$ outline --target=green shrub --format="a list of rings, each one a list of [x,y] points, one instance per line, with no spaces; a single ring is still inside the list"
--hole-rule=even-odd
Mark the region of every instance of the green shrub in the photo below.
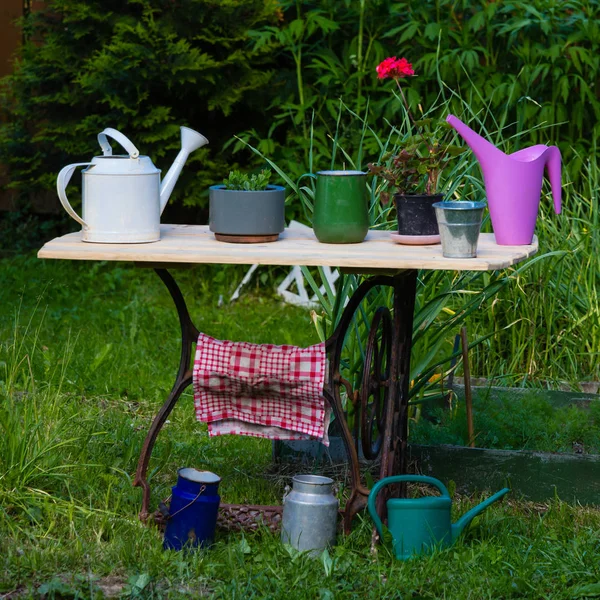
[[[259,119],[272,76],[272,61],[267,51],[249,49],[248,29],[276,22],[278,6],[272,1],[248,0],[48,0],[45,10],[28,16],[24,24],[27,39],[13,75],[4,80],[2,105],[8,118],[0,128],[0,162],[9,167],[10,185],[17,192],[22,203],[30,196],[54,190],[57,172],[67,163],[88,160],[99,151],[96,135],[109,125],[123,132],[164,171],[179,149],[179,125],[187,125],[204,133],[211,145],[193,154],[174,192],[174,200],[192,205],[202,202],[208,186],[227,173],[230,166],[220,152],[222,144],[235,132]]]
[[[460,93],[476,115],[490,107],[485,123],[494,132],[508,126],[501,134],[507,138],[518,130],[532,130],[527,137],[514,140],[512,151],[530,143],[556,143],[561,147],[567,166],[575,176],[582,164],[580,157],[595,151],[592,142],[600,131],[600,103],[595,82],[600,59],[600,5],[592,0],[515,0],[511,2],[472,2],[464,0],[426,0],[339,2],[335,0],[320,0],[309,3],[284,2],[285,19],[278,27],[266,26],[251,32],[255,50],[269,49],[280,62],[277,78],[285,83],[276,88],[266,127],[246,130],[242,137],[258,144],[258,148],[297,177],[311,161],[319,169],[328,159],[327,147],[334,136],[344,139],[349,154],[362,147],[361,131],[337,122],[339,98],[378,131],[387,129],[385,121],[400,122],[404,116],[400,104],[387,86],[376,80],[375,66],[386,56],[406,56],[418,74],[406,92],[412,107],[433,106],[453,96],[447,88],[440,91],[439,81]],[[450,109],[460,116],[461,103],[452,101]],[[313,151],[309,157],[307,138],[313,138]],[[572,145],[580,152],[572,153]]]
[[[51,202],[56,172],[67,162],[86,160],[97,153],[96,134],[108,125],[121,129],[164,170],[178,147],[178,124],[187,124],[203,132],[212,144],[193,155],[172,200],[190,205],[204,204],[207,186],[225,175],[234,166],[221,149],[234,133],[257,140],[259,148],[294,175],[328,160],[325,149],[338,130],[350,149],[360,147],[361,131],[336,121],[340,99],[380,130],[386,119],[401,119],[400,106],[387,86],[376,80],[375,65],[386,55],[408,56],[419,75],[407,91],[411,105],[435,106],[440,97],[438,77],[453,89],[461,90],[475,113],[489,104],[488,127],[498,131],[496,120],[509,105],[505,123],[524,130],[543,124],[550,129],[534,130],[522,142],[558,142],[575,173],[599,131],[600,104],[594,83],[600,60],[600,6],[593,0],[522,0],[476,3],[459,0],[363,0],[359,2],[268,0],[48,0],[45,11],[29,15],[23,24],[27,40],[14,75],[4,81],[3,106],[10,119],[0,129],[0,161],[9,167],[11,185],[22,198],[47,191]],[[578,156],[570,154],[571,145],[581,148]],[[239,155],[241,162],[248,163],[249,155]],[[309,140],[312,136],[313,152],[309,157]]]

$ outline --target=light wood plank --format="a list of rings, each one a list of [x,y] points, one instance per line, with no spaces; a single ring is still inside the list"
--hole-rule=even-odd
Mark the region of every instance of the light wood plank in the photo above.
[[[118,261],[131,261],[140,263],[189,264],[241,264],[325,266],[364,269],[377,269],[494,270],[509,267],[535,254],[538,249],[537,238],[528,246],[497,246],[493,234],[481,234],[477,259],[449,259],[442,256],[441,245],[425,246],[405,246],[394,243],[389,236],[389,232],[370,230],[364,243],[339,245],[318,243],[311,228],[285,229],[277,242],[261,244],[233,244],[218,242],[207,226],[187,225],[161,225],[161,241],[144,244],[103,244],[82,242],[80,232],[68,234],[48,242],[38,253],[38,258],[53,259]]]

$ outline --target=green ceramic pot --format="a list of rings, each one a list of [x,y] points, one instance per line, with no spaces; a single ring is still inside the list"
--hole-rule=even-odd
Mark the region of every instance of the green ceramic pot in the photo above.
[[[320,242],[325,243],[337,244],[360,243],[365,239],[369,226],[368,203],[368,194],[366,184],[366,173],[361,171],[332,170],[303,175],[316,179],[315,197],[312,223],[315,235]]]

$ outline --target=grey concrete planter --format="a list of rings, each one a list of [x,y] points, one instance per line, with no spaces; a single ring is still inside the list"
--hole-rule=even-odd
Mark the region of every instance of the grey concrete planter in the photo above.
[[[244,243],[275,241],[285,227],[285,189],[281,186],[269,185],[266,190],[256,191],[226,190],[224,185],[216,185],[209,188],[209,228],[214,233],[216,238],[222,241]]]

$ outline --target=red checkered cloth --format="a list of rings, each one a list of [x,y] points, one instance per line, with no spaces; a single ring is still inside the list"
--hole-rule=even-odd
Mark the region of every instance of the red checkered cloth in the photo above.
[[[325,408],[326,403],[322,393],[327,361],[324,343],[305,348],[291,346],[259,345],[242,342],[221,341],[200,333],[197,344],[193,373],[195,406],[197,420],[209,423],[209,435],[232,433],[275,439],[317,439],[328,445],[326,433],[331,411]]]

